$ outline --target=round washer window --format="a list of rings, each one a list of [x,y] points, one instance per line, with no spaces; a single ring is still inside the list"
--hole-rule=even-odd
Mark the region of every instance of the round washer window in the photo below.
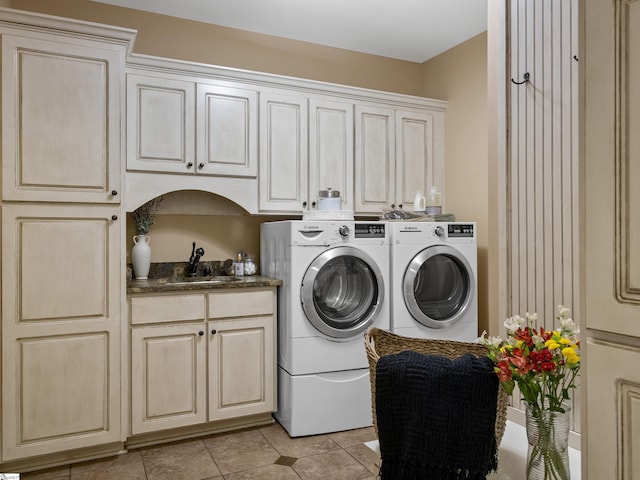
[[[403,293],[406,306],[414,318],[423,325],[433,328],[446,328],[456,323],[468,309],[475,293],[474,288],[473,273],[467,260],[457,251],[451,247],[439,245],[427,248],[414,257],[405,272],[403,287]]]
[[[325,252],[314,260],[305,273],[301,290],[301,297],[304,310],[308,319],[316,329],[329,336],[340,339],[350,338],[365,331],[375,319],[383,299],[383,281],[378,267],[368,254],[353,247],[336,247]]]

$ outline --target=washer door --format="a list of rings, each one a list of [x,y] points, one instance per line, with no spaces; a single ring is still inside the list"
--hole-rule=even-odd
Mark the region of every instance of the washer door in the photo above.
[[[475,293],[474,273],[467,259],[454,248],[444,245],[438,245],[424,249],[414,257],[406,269],[403,281],[403,295],[406,306],[413,317],[424,326],[432,328],[447,328],[458,322],[468,310]]]
[[[315,259],[304,274],[301,290],[302,306],[307,318],[315,328],[326,335],[336,339],[344,339],[353,337],[365,331],[373,322],[378,314],[383,301],[384,285],[380,269],[369,255],[357,248],[342,246],[327,250]]]

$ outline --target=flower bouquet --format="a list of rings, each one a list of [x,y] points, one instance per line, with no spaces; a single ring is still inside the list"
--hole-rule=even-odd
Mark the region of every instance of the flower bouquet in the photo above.
[[[518,315],[507,319],[504,324],[507,330],[507,340],[496,337],[487,337],[485,331],[478,341],[489,348],[489,358],[495,363],[495,369],[502,386],[509,395],[517,385],[527,406],[527,430],[529,442],[529,453],[527,465],[527,479],[569,479],[567,446],[569,422],[566,401],[570,399],[569,392],[575,388],[575,383],[580,367],[580,344],[577,336],[579,329],[577,325],[569,316],[570,309],[559,305],[557,318],[560,325],[559,329],[551,331],[536,328],[537,315],[527,313],[524,318]]]

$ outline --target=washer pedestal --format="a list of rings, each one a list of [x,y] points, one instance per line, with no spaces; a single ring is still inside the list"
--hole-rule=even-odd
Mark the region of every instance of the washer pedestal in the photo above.
[[[278,368],[278,411],[273,415],[292,437],[320,434],[372,426],[371,388],[368,368],[363,369],[304,375],[292,376],[282,368]],[[345,382],[349,382],[349,388],[344,387]]]

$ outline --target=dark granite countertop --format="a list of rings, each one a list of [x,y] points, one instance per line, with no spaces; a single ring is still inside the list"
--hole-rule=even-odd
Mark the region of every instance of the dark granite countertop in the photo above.
[[[261,276],[245,276],[241,277],[225,276],[216,276],[212,277],[203,277],[182,281],[170,278],[154,278],[146,280],[129,280],[127,283],[127,294],[163,292],[200,291],[213,289],[244,288],[272,287],[282,285],[282,281],[277,279]]]

